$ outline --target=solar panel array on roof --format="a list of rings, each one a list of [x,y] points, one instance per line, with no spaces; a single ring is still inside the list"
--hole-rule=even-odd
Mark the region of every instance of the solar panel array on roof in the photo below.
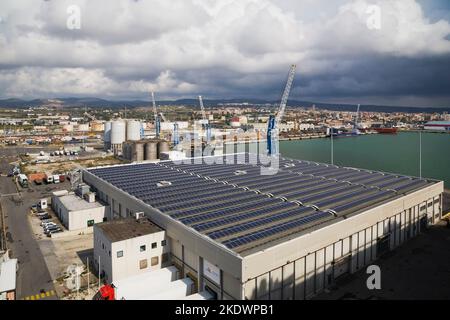
[[[406,192],[417,190],[429,184],[427,180],[385,173],[341,167],[307,161],[293,160],[280,158],[278,171],[273,175],[261,175],[261,163],[252,163],[252,154],[239,155],[210,158],[208,162],[183,164],[171,162],[149,163],[89,169],[88,171],[98,177],[210,238],[241,254],[247,250],[321,224],[381,203],[395,198]],[[162,184],[163,180],[171,183]]]

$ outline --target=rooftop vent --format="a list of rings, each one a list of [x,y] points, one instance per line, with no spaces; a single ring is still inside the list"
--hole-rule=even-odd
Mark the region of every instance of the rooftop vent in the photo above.
[[[157,187],[167,187],[172,185],[173,184],[169,181],[160,181],[157,183]]]

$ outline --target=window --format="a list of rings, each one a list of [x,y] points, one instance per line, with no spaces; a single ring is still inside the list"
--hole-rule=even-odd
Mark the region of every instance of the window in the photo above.
[[[140,252],[142,252],[146,251],[146,245],[141,245],[140,248]]]
[[[88,220],[87,222],[87,226],[90,227],[94,225],[94,220],[92,219],[93,220]]]
[[[109,256],[110,258],[111,256],[111,251],[108,252]]]
[[[162,257],[161,262],[164,263],[168,262],[169,258],[169,254],[168,253],[164,253],[163,255],[162,253]]]
[[[152,249],[158,248],[157,247],[157,243],[155,242],[153,243],[152,244]]]
[[[166,240],[162,240],[161,242],[161,246],[166,246]]]
[[[147,264],[147,259],[142,259],[144,260],[140,260],[139,265],[140,269],[146,269],[148,265]]]
[[[118,251],[117,254],[117,258],[123,257],[123,251],[121,250],[122,251]]]
[[[155,266],[158,265],[159,261],[159,257],[157,256],[153,257],[151,259],[151,266]]]

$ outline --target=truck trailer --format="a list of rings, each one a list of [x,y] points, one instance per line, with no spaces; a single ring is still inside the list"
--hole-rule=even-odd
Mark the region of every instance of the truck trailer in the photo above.
[[[94,296],[93,300],[139,300],[164,290],[172,281],[176,281],[179,277],[179,270],[174,266],[169,267],[147,272],[116,281],[110,285],[109,283],[100,288],[99,292]]]
[[[192,294],[195,290],[195,285],[193,280],[187,277],[188,278],[181,279],[170,283],[159,292],[149,296],[145,296],[138,299],[140,300],[178,300],[183,299]]]

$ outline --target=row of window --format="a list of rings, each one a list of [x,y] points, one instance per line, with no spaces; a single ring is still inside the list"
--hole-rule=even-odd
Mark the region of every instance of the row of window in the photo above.
[[[117,251],[117,258],[123,257],[123,254],[124,256],[123,250],[119,250],[121,251]],[[146,250],[146,245],[141,245],[140,248],[140,252],[145,252]],[[153,242],[151,245],[152,250],[157,248],[157,242]],[[161,246],[163,247],[166,246],[166,240],[162,240],[161,242]]]

